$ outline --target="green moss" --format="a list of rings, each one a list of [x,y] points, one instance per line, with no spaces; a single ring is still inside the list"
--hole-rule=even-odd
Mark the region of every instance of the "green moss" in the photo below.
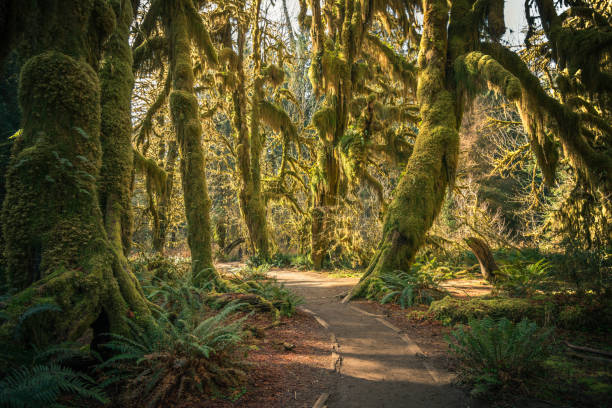
[[[127,254],[131,245],[132,223],[131,196],[131,181],[133,165],[132,154],[131,98],[134,81],[132,70],[133,61],[129,40],[129,29],[133,19],[133,13],[130,0],[115,0],[110,2],[117,17],[116,28],[106,45],[99,75],[101,84],[101,129],[100,138],[102,149],[102,164],[98,185],[99,199],[104,218],[107,235],[115,247]]]
[[[283,84],[285,76],[285,74],[282,68],[274,64],[271,64],[262,69],[262,73],[268,82],[272,84],[273,86],[277,87]]]
[[[197,22],[199,16],[194,16],[192,12],[178,9],[170,21],[164,20],[172,42],[173,53],[171,62],[172,80],[172,90],[169,97],[169,103],[172,121],[175,128],[177,141],[181,158],[181,172],[186,216],[188,228],[187,236],[192,258],[192,275],[198,285],[208,280],[218,279],[213,263],[211,246],[212,234],[209,211],[211,207],[205,175],[205,159],[202,143],[202,131],[199,114],[198,102],[193,90],[194,82],[191,54],[190,38],[188,28]]]
[[[430,306],[429,313],[437,319],[453,323],[466,323],[471,319],[480,319],[484,317],[500,318],[504,317],[512,321],[517,322],[526,317],[530,319],[542,323],[545,319],[545,304],[528,299],[518,298],[467,299],[459,299],[448,296],[443,299],[438,301],[434,301]]]

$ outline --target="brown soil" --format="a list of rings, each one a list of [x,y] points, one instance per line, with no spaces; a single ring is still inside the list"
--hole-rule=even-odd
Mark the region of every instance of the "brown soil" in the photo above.
[[[299,311],[292,318],[284,318],[279,326],[266,330],[262,338],[253,339],[247,362],[253,367],[247,372],[249,376],[245,388],[235,390],[228,395],[212,401],[186,401],[176,406],[182,408],[231,408],[235,407],[288,408],[310,408],[322,392],[326,392],[336,379],[329,367],[330,361],[330,337],[312,316]],[[248,325],[263,328],[270,324],[270,318],[261,316],[249,319]]]

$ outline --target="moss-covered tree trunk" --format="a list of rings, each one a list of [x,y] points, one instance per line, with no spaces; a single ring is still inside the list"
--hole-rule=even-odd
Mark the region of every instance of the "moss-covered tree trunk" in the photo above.
[[[133,157],[131,139],[132,130],[131,117],[131,99],[134,81],[132,70],[133,59],[129,41],[129,30],[133,20],[132,0],[114,0],[109,2],[116,16],[116,28],[106,45],[99,75],[101,84],[101,130],[100,137],[102,148],[102,164],[99,181],[99,198],[107,235],[114,247],[127,255],[131,246],[132,224],[131,195],[131,181],[133,166]]]
[[[47,0],[33,3],[27,14],[32,23],[24,27],[26,38],[32,46],[30,57],[22,68],[19,89],[19,100],[23,115],[21,136],[15,142],[13,156],[7,177],[7,192],[2,215],[10,286],[23,290],[8,301],[5,312],[11,317],[1,326],[0,337],[6,339],[12,336],[15,325],[20,324],[24,342],[38,341],[43,342],[77,338],[93,325],[97,332],[127,332],[126,318],[134,318],[144,323],[151,324],[149,307],[136,280],[125,266],[119,233],[110,240],[107,235],[96,183],[102,165],[100,84],[96,72],[103,42],[114,29],[115,17],[107,2],[100,0],[85,0],[77,3],[66,0]],[[62,311],[40,313],[24,322],[18,318],[28,308],[43,303],[55,303]],[[122,82],[122,95],[129,94],[131,85]]]
[[[412,154],[397,187],[384,219],[383,236],[378,249],[361,281],[351,292],[350,297],[367,295],[370,285],[383,273],[399,270],[408,271],[418,250],[441,207],[447,189],[452,182],[456,167],[458,152],[458,101],[448,80],[447,49],[448,44],[447,27],[449,20],[449,9],[446,0],[423,0],[424,12],[423,28],[418,61],[418,78],[417,95],[422,120]]]
[[[260,118],[259,105],[264,100],[263,89],[263,80],[261,70],[261,57],[260,53],[261,31],[259,24],[259,19],[261,0],[256,0],[254,4],[253,23],[253,41],[254,81],[251,101],[250,124],[250,134],[243,125],[238,129],[238,142],[237,151],[240,180],[239,200],[242,213],[248,230],[251,248],[254,253],[264,260],[269,260],[269,246],[265,199],[262,193],[261,178],[261,157],[264,140],[260,127]],[[242,52],[239,61],[240,100],[246,100],[244,85],[245,81]]]
[[[332,235],[334,227],[334,212],[338,205],[340,181],[340,159],[331,142],[323,141],[317,151],[317,170],[321,173],[319,178],[316,183],[313,183],[313,204],[311,210],[311,259],[314,269],[322,269],[325,257],[329,250],[332,240]]]
[[[172,89],[169,100],[172,121],[175,128],[180,155],[180,166],[188,230],[187,239],[191,251],[192,265],[191,269],[194,282],[201,283],[217,277],[213,264],[211,244],[211,231],[210,214],[211,202],[209,198],[205,175],[205,160],[202,142],[202,130],[200,121],[198,101],[194,93],[194,79],[191,55],[191,45],[188,27],[188,22],[184,6],[173,7],[173,13],[168,24],[170,43],[170,68],[172,76]]]
[[[163,254],[167,238],[168,230],[170,223],[170,216],[172,195],[174,186],[174,176],[177,157],[178,159],[178,148],[175,141],[169,141],[166,156],[165,171],[167,175],[164,191],[159,194],[157,210],[158,218],[158,222],[154,224],[152,244],[154,250],[160,254]]]

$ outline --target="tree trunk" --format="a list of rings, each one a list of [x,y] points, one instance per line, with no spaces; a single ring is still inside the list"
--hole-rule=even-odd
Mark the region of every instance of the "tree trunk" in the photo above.
[[[490,248],[485,241],[476,237],[470,237],[464,240],[476,257],[479,263],[481,272],[485,280],[490,281],[495,280],[495,272],[499,270],[499,268],[496,263]]]
[[[200,284],[218,277],[213,265],[211,242],[211,231],[210,214],[211,202],[209,198],[205,175],[205,159],[202,144],[202,130],[199,115],[199,108],[197,99],[194,93],[194,78],[192,65],[190,39],[187,26],[188,22],[184,10],[180,6],[171,17],[168,36],[171,40],[171,54],[172,90],[170,94],[170,108],[173,125],[175,126],[181,160],[180,165],[188,230],[187,236],[192,258],[191,273],[195,283]]]
[[[116,29],[107,42],[99,75],[101,83],[101,130],[100,137],[102,148],[102,164],[98,186],[101,210],[103,214],[107,236],[116,249],[127,255],[130,250],[133,221],[131,202],[131,179],[133,167],[133,157],[131,139],[132,130],[131,117],[131,99],[134,82],[132,69],[133,61],[129,40],[129,31],[133,18],[131,0],[116,0],[111,2],[117,19]]]
[[[261,169],[260,162],[263,146],[263,139],[259,127],[259,105],[263,97],[263,81],[261,77],[260,54],[259,44],[260,30],[256,23],[253,35],[253,58],[255,62],[255,78],[251,102],[250,135],[247,129],[245,118],[246,101],[245,78],[243,63],[244,30],[239,27],[239,50],[237,71],[238,77],[238,85],[233,97],[234,101],[234,123],[237,139],[237,150],[238,169],[240,184],[238,197],[241,211],[248,231],[251,250],[264,260],[269,260],[269,244],[266,211],[266,202],[261,190]],[[255,4],[257,17],[259,14],[260,1]]]
[[[168,228],[170,224],[170,215],[172,195],[174,186],[174,178],[176,163],[178,152],[176,141],[170,141],[168,144],[165,169],[167,175],[165,189],[158,197],[158,220],[153,231],[153,237],[152,244],[155,251],[161,255],[163,255],[168,233]]]
[[[334,148],[330,146],[327,148],[321,146],[317,153],[318,162],[323,164],[322,167],[325,172],[325,179],[319,181],[314,188],[313,206],[311,212],[311,258],[314,269],[318,270],[322,269],[325,258],[332,244],[332,234],[334,227],[334,212],[337,208],[338,204],[338,196],[340,180],[340,163]]]
[[[382,239],[377,251],[360,282],[352,291],[348,298],[367,295],[371,284],[383,273],[398,271],[409,271],[415,256],[440,209],[447,189],[452,182],[456,168],[458,152],[458,138],[457,99],[447,84],[447,42],[448,6],[446,0],[424,0],[424,20],[418,62],[418,77],[417,98],[421,108],[420,113],[422,119],[415,145],[385,216]]]
[[[22,134],[15,142],[11,164],[7,176],[7,194],[2,214],[10,286],[23,290],[8,301],[4,312],[10,317],[0,328],[0,337],[8,339],[15,335],[15,328],[19,325],[23,343],[42,344],[70,339],[75,340],[95,323],[99,331],[128,333],[126,318],[133,318],[145,325],[153,324],[147,302],[136,280],[127,267],[123,253],[117,218],[113,217],[112,239],[108,238],[98,196],[96,180],[100,172],[102,156],[100,137],[101,117],[101,96],[99,80],[95,70],[100,52],[99,46],[113,28],[114,14],[106,2],[93,0],[76,3],[66,0],[46,0],[44,5],[36,3],[28,13],[41,24],[25,28],[27,41],[35,39],[32,55],[22,68],[19,91],[19,101],[23,113]],[[61,309],[61,313],[50,311],[38,313],[24,321],[20,318],[31,306],[54,303]],[[125,97],[129,83],[120,81],[121,95]],[[127,39],[119,32],[127,27],[119,21],[117,34],[120,38]],[[105,97],[113,95],[113,91],[105,91]],[[106,120],[122,120],[112,115]],[[114,56],[112,42],[108,52]],[[128,0],[122,7],[129,7]]]

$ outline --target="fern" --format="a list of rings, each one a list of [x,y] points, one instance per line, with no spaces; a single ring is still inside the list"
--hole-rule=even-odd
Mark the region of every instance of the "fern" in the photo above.
[[[544,258],[537,262],[529,264],[517,263],[510,264],[502,267],[500,275],[502,276],[498,284],[503,290],[514,296],[519,296],[531,295],[537,291],[544,288],[550,279],[551,266]]]
[[[385,304],[391,302],[396,302],[403,308],[411,307],[415,304],[429,304],[434,300],[443,296],[444,292],[438,285],[438,279],[432,274],[421,270],[417,267],[410,273],[399,271],[392,273],[383,274],[381,277],[381,287],[374,293],[369,294],[369,298],[376,298],[380,297],[380,303]]]
[[[110,333],[111,341],[104,346],[116,354],[98,366],[106,375],[104,386],[119,382],[127,384],[127,399],[142,401],[147,400],[149,406],[154,407],[164,403],[169,395],[179,393],[187,383],[194,390],[210,390],[214,384],[228,382],[237,385],[241,377],[240,363],[237,352],[242,346],[245,334],[242,328],[245,318],[233,319],[234,314],[246,305],[234,302],[227,305],[216,314],[198,322],[196,310],[182,311],[181,316],[170,319],[168,314],[163,313],[158,316],[158,326],[160,330],[146,331],[129,321],[130,329],[129,337]],[[174,302],[178,300],[173,297],[182,292],[166,288],[169,298]]]
[[[499,322],[487,317],[481,320],[470,320],[469,329],[460,326],[451,333],[452,338],[447,338],[451,351],[458,357],[462,364],[465,377],[476,386],[472,392],[476,394],[488,391],[499,386],[504,386],[519,382],[537,368],[539,363],[547,356],[549,349],[550,330],[540,330],[536,324],[525,319],[516,324],[503,317]]]
[[[58,406],[57,399],[62,395],[70,395],[89,400],[93,400],[103,403],[109,402],[101,389],[90,377],[54,363],[43,365],[37,365],[30,367],[22,367],[13,371],[0,381],[0,405],[9,407],[22,408],[36,408],[46,406]]]

